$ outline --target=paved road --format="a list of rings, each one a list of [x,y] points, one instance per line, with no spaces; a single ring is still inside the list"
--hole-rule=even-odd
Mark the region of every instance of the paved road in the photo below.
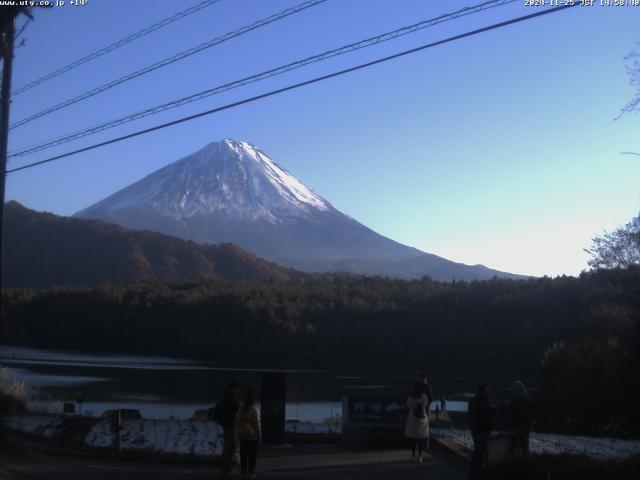
[[[343,450],[338,447],[307,446],[300,450],[294,449],[286,453],[268,454],[259,459],[258,474],[259,479],[279,479],[288,480],[309,479],[314,480],[335,479],[339,480],[360,479],[386,479],[408,480],[412,479],[447,480],[462,480],[466,478],[464,465],[447,456],[429,455],[421,465],[410,460],[408,452],[396,450],[356,451]],[[0,453],[0,480],[64,480],[96,480],[117,479],[130,480],[214,479],[219,477],[218,468],[208,463],[153,463],[149,462],[109,460],[54,455],[24,451]]]

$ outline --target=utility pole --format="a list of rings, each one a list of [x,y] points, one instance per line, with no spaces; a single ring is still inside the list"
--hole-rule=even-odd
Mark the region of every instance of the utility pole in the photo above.
[[[15,26],[15,17],[7,23],[4,33],[4,40],[2,85],[0,95],[0,309],[2,309],[1,300],[1,296],[3,287],[2,272],[4,264],[3,259],[4,219],[5,195],[6,172],[9,125],[9,120],[13,58],[14,54]],[[5,312],[0,311],[0,316]]]

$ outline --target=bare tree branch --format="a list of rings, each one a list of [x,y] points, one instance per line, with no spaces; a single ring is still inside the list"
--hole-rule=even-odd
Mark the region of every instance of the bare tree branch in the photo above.
[[[593,269],[604,269],[627,268],[633,265],[640,265],[640,213],[627,224],[618,228],[611,233],[605,232],[601,235],[593,238],[591,247],[584,250],[591,257],[588,261],[588,265]]]
[[[622,108],[616,120],[623,116],[626,113],[638,113],[640,110],[640,41],[637,47],[628,55],[624,58],[625,68],[629,77],[630,85],[637,88],[636,94],[629,103]]]

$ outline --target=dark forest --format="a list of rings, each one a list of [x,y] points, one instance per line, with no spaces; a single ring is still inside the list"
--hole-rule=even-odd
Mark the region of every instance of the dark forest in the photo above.
[[[440,371],[475,373],[533,374],[539,377],[540,426],[566,431],[624,435],[636,433],[640,422],[635,404],[640,392],[640,267],[623,269],[594,271],[580,276],[518,280],[495,279],[487,281],[442,283],[426,279],[412,281],[344,275],[309,275],[294,281],[261,282],[217,280],[177,285],[163,284],[105,285],[95,288],[54,288],[41,291],[26,289],[9,290],[4,294],[5,316],[1,331],[4,344],[61,349],[172,355],[224,363],[301,364],[331,366],[374,366],[382,371],[424,364]],[[601,408],[606,404],[619,406],[614,409]]]

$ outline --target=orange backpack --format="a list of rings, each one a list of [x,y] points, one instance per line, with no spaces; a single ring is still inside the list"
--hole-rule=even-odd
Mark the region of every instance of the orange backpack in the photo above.
[[[239,412],[238,417],[236,424],[236,430],[239,440],[249,440],[254,439],[256,434],[256,430],[251,417],[250,410],[248,409],[244,409]]]

